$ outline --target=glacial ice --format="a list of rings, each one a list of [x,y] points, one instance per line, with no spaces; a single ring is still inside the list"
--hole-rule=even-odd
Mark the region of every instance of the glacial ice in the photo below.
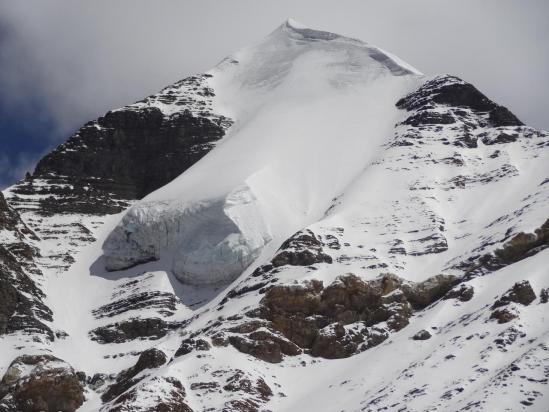
[[[270,231],[263,221],[258,210],[256,199],[248,188],[244,187],[233,191],[224,198],[197,202],[174,201],[170,202],[160,202],[154,201],[141,203],[138,208],[134,207],[125,215],[122,221],[109,236],[103,246],[106,270],[119,270],[150,261],[160,261],[166,264],[179,280],[185,283],[194,285],[211,284],[230,281],[242,273],[257,257],[266,243],[271,239]]]

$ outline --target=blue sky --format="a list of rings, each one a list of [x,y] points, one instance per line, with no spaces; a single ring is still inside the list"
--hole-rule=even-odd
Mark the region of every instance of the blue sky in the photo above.
[[[56,129],[55,122],[41,106],[42,102],[35,102],[17,110],[10,106],[0,99],[0,142],[1,146],[0,159],[0,188],[12,183],[23,176],[27,171],[31,172],[36,161],[45,153],[66,137],[65,133]]]
[[[534,127],[549,129],[549,81],[549,49],[546,42],[549,37],[549,2],[545,0],[413,0],[379,0],[281,0],[274,2],[251,0],[197,0],[152,2],[141,0],[97,0],[92,2],[79,0],[0,0],[0,188],[10,185],[25,174],[42,155],[69,137],[79,126],[111,109],[133,102],[191,74],[209,69],[225,56],[245,45],[256,42],[290,16],[311,27],[335,32],[367,41],[395,54],[427,74],[451,73],[468,80],[494,100],[510,108],[521,120]]]

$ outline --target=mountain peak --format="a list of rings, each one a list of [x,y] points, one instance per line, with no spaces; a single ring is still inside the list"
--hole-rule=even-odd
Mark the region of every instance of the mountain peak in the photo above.
[[[297,29],[310,29],[310,28],[306,26],[292,18],[288,18],[284,23],[287,27]]]
[[[277,33],[281,32],[292,37],[296,36],[303,40],[333,40],[337,38],[343,37],[337,34],[325,31],[314,29],[307,26],[291,18],[289,18],[273,33]]]

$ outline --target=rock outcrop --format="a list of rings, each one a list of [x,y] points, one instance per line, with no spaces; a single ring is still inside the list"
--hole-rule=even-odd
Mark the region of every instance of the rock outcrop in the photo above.
[[[117,376],[116,381],[103,394],[101,398],[105,402],[110,401],[117,397],[142,380],[146,376],[135,377],[145,370],[154,369],[159,367],[166,363],[167,359],[166,355],[158,349],[152,348],[141,353],[135,365],[123,371]]]
[[[207,86],[208,74],[190,77],[141,102],[112,111],[87,124],[55,150],[40,160],[31,179],[54,176],[65,177],[67,183],[73,185],[73,193],[78,196],[78,189],[87,186],[95,190],[98,196],[103,194],[124,199],[139,199],[172,180],[205,155],[224,134],[227,127],[232,123],[230,119],[214,114],[211,109],[211,99],[215,93]],[[163,112],[161,108],[170,101],[181,108],[173,113]],[[177,99],[176,93],[193,95]],[[202,108],[193,106],[200,106],[200,101],[204,102]]]
[[[456,266],[466,272],[466,277],[470,278],[483,273],[489,273],[532,256],[549,247],[549,218],[543,224],[532,233],[521,232],[515,235],[510,239],[504,242],[502,247],[498,248],[492,253],[487,253],[481,256],[474,256],[469,260]]]
[[[183,356],[190,353],[195,350],[200,351],[208,351],[211,347],[207,341],[203,339],[196,339],[188,338],[183,341],[180,346],[175,353],[174,356],[175,357]]]
[[[426,330],[420,330],[411,338],[414,340],[427,340],[431,338],[432,336],[430,332]]]
[[[445,75],[437,77],[431,80],[426,83],[416,91],[401,99],[396,103],[397,107],[411,111],[414,110],[420,111],[421,117],[414,121],[407,119],[415,126],[422,124],[443,124],[452,123],[452,116],[447,115],[445,116],[435,111],[429,112],[435,104],[456,108],[465,108],[477,112],[487,114],[487,118],[489,125],[493,127],[504,126],[520,126],[524,124],[512,113],[508,109],[493,102],[472,85],[454,76]]]
[[[13,360],[0,383],[0,410],[8,412],[36,412],[40,411],[49,412],[74,412],[84,403],[84,389],[80,377],[69,364],[51,355],[23,355]]]
[[[454,276],[439,275],[418,283],[407,282],[391,274],[385,274],[373,280],[365,281],[353,274],[339,276],[332,284],[325,287],[321,281],[315,280],[297,284],[272,286],[266,292],[257,315],[268,322],[250,321],[229,330],[231,334],[227,342],[239,350],[265,361],[276,363],[283,359],[283,355],[294,356],[304,351],[314,356],[332,359],[348,357],[379,344],[388,338],[390,332],[398,331],[407,326],[413,311],[422,309],[443,297],[458,282]]]
[[[474,295],[474,290],[473,286],[465,284],[460,284],[449,291],[444,295],[443,299],[456,299],[462,302],[466,302],[472,299]]]
[[[131,318],[131,319],[99,327],[89,332],[91,339],[101,343],[121,343],[137,339],[148,339],[152,340],[159,339],[167,334],[171,330],[176,329],[182,325],[168,322],[160,318]]]
[[[301,266],[308,266],[317,263],[332,263],[332,258],[323,251],[323,246],[321,242],[311,230],[308,229],[303,231],[298,232],[284,242],[271,262],[274,267],[286,265]]]
[[[492,310],[509,304],[512,302],[527,306],[535,300],[536,296],[528,280],[518,282],[511,288],[501,297],[492,305]]]
[[[0,193],[0,237],[2,241],[0,245],[0,335],[20,331],[31,334],[40,334],[51,340],[54,332],[43,322],[52,320],[51,311],[43,302],[44,295],[34,281],[32,276],[40,276],[41,272],[35,264],[35,259],[39,256],[38,252],[31,242],[38,239],[34,233],[25,225],[16,211],[8,205],[2,193]]]

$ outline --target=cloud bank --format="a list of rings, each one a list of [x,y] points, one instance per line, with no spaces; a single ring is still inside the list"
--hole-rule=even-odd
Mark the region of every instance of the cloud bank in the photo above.
[[[462,0],[368,1],[280,0],[273,2],[250,0],[213,1],[199,0],[150,2],[141,0],[96,1],[62,0],[0,1],[0,180],[0,187],[12,183],[29,169],[40,154],[64,140],[81,124],[111,109],[138,100],[187,75],[209,69],[223,57],[243,46],[261,39],[290,16],[309,26],[362,39],[392,52],[427,74],[447,73],[456,74],[471,82],[496,101],[507,106],[529,125],[549,130],[547,111],[549,104],[549,49],[546,45],[549,33],[546,17],[549,13],[549,3],[545,0]]]

